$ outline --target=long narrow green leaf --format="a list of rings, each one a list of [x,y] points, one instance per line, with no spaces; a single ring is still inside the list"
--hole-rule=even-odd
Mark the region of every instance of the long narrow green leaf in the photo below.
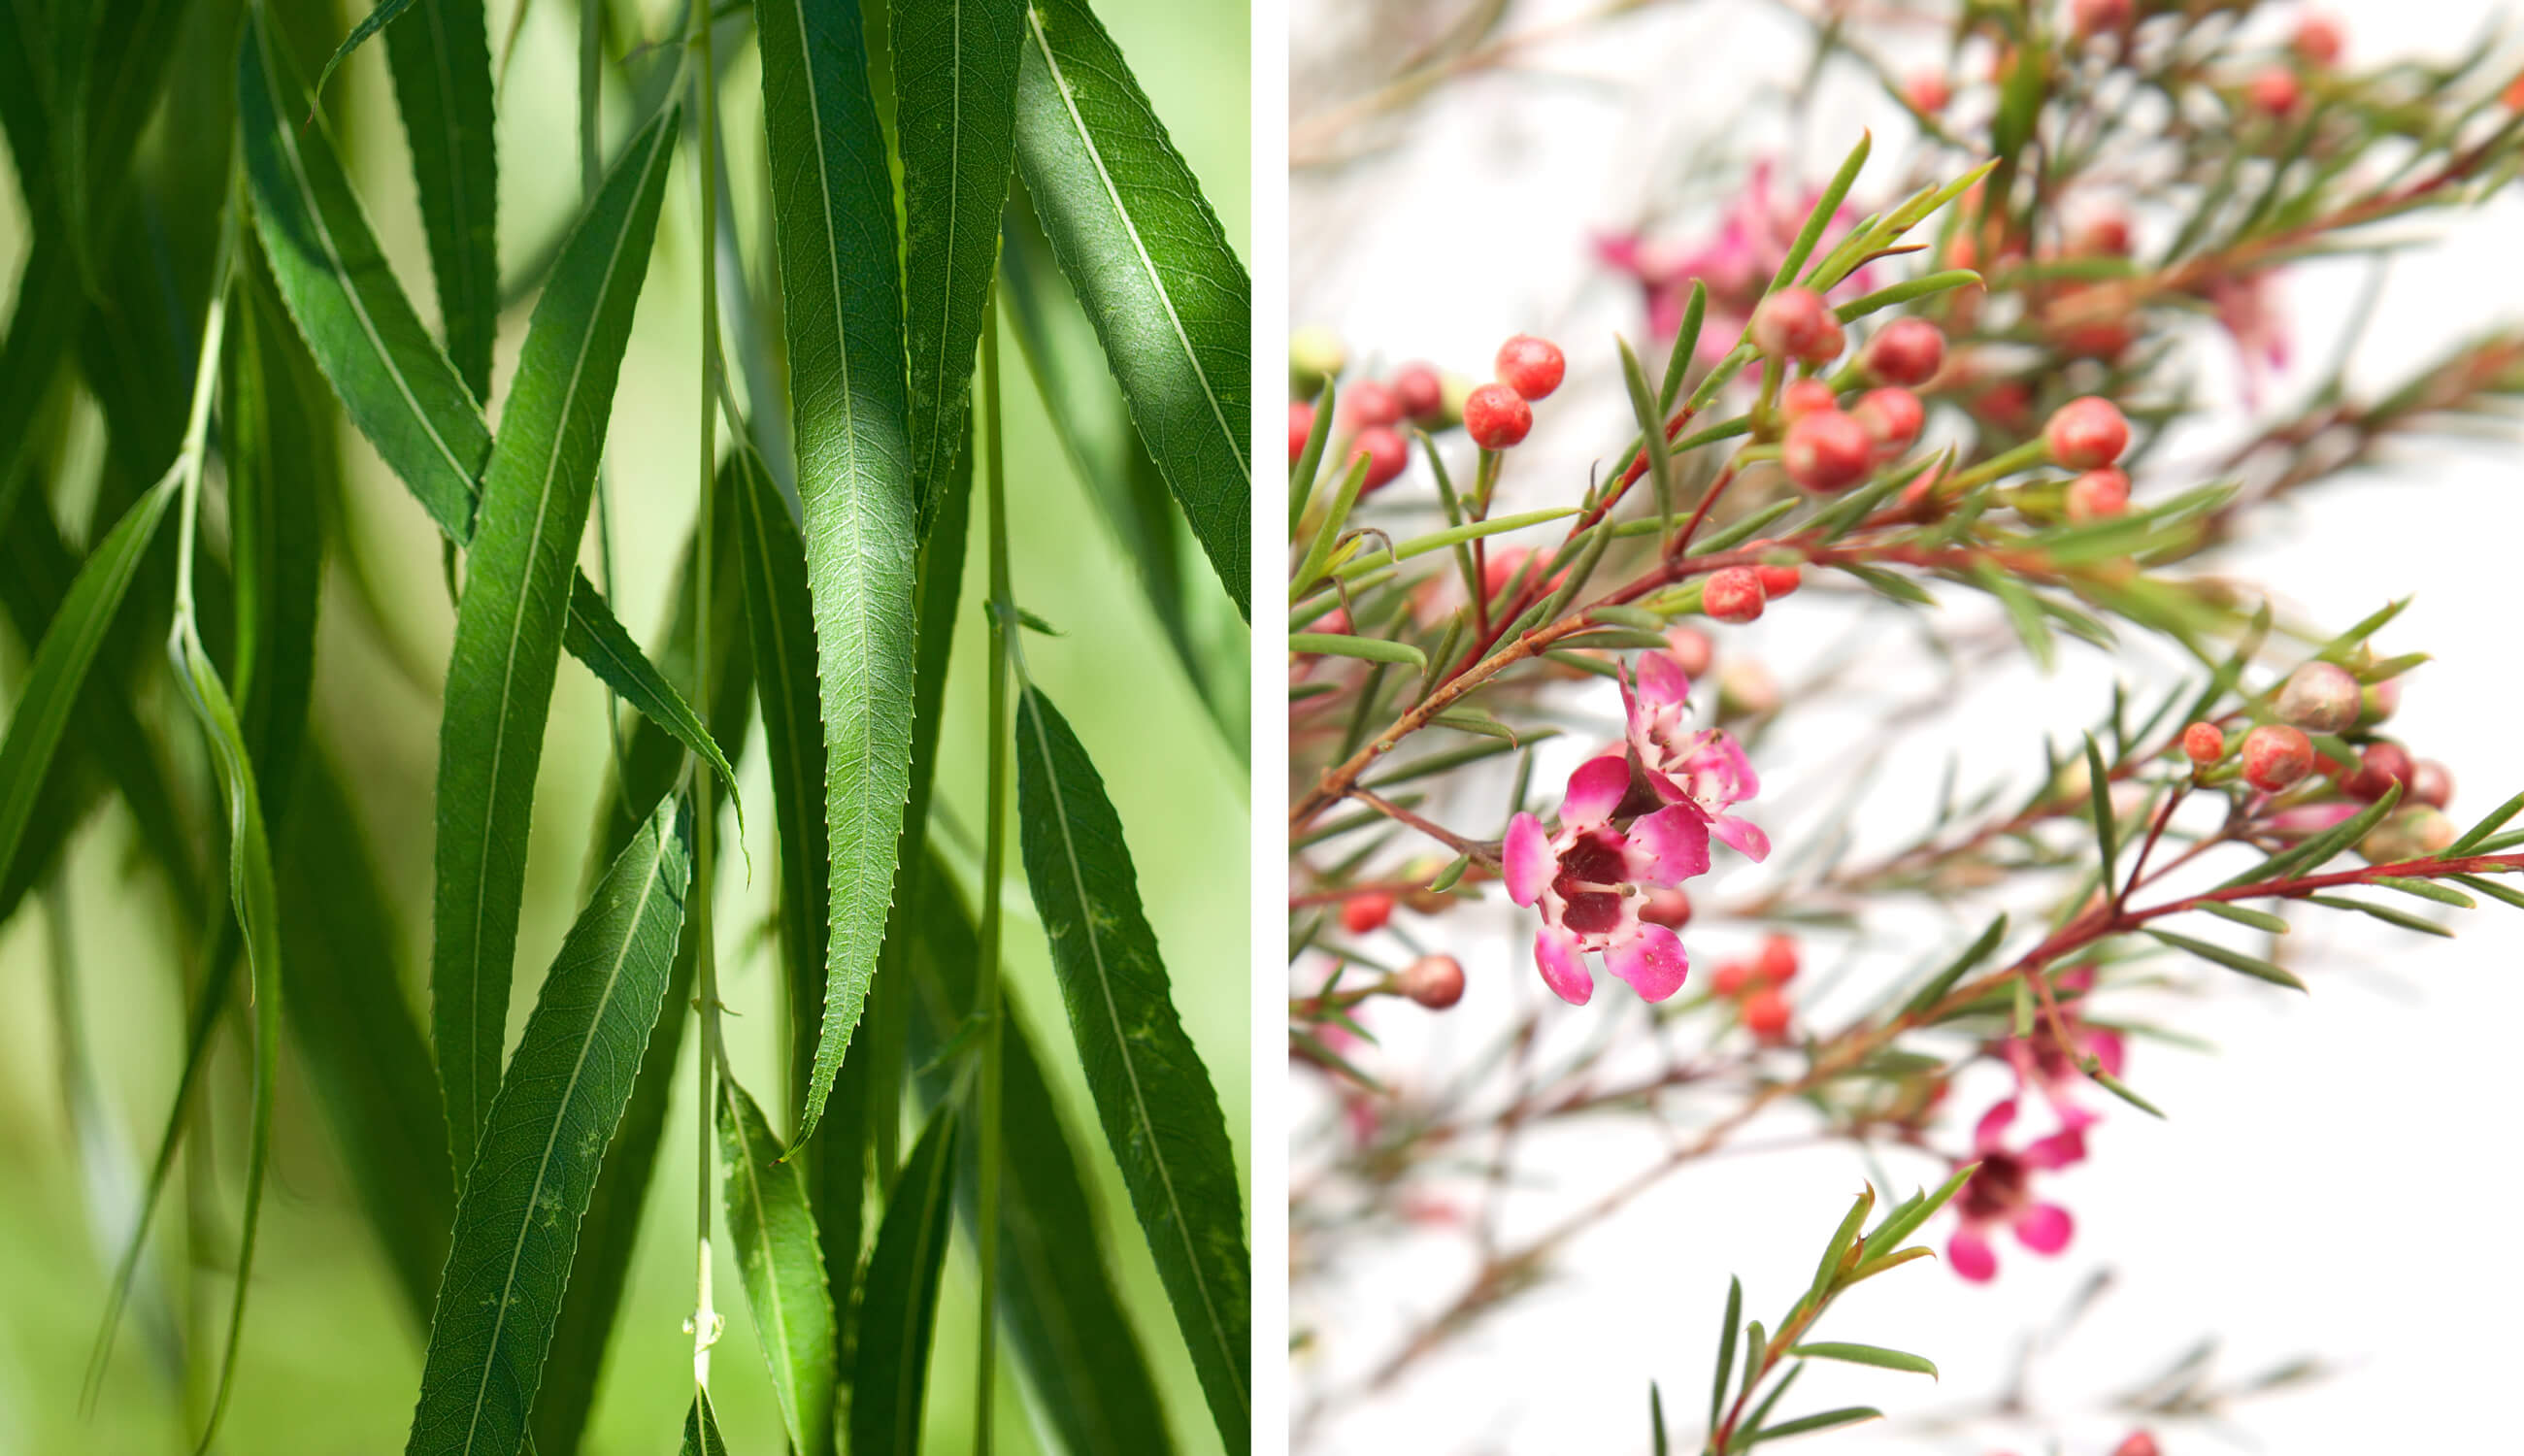
[[[1094,325],[1143,439],[1233,602],[1250,620],[1250,282],[1199,188],[1109,36],[1084,0],[1042,0],[1028,8],[1014,129],[1019,172],[1065,273]]]
[[[939,1282],[947,1246],[957,1122],[952,1106],[935,1113],[896,1185],[884,1214],[866,1277],[849,1420],[849,1450],[855,1456],[917,1456]]]
[[[181,629],[173,646],[190,703],[205,731],[225,801],[230,832],[230,896],[250,966],[254,1005],[253,1113],[249,1143],[245,1204],[238,1231],[235,1277],[224,1353],[211,1410],[198,1449],[211,1449],[231,1392],[242,1336],[270,1141],[270,1122],[282,1023],[282,987],[275,888],[269,844],[253,766],[230,701],[194,632]]]
[[[1110,1147],[1121,1169],[1220,1432],[1232,1453],[1248,1450],[1250,1423],[1248,1269],[1238,1181],[1225,1123],[1206,1069],[1176,1016],[1166,970],[1141,906],[1120,821],[1083,746],[1040,692],[1029,685],[1020,697],[1017,728],[1021,839],[1027,875],[1062,985],[1069,1020]]]
[[[282,983],[293,1043],[333,1134],[335,1145],[417,1330],[425,1332],[454,1214],[455,1190],[441,1103],[422,1028],[405,1000],[401,970],[403,935],[337,769],[318,752],[299,784],[278,847]]]
[[[332,486],[336,463],[333,428],[304,355],[258,259],[243,258],[227,337],[232,345],[224,389],[231,569],[234,589],[235,691],[241,728],[271,825],[286,824],[313,689],[323,548],[319,503]]]
[[[497,176],[492,81],[483,0],[428,0],[410,21],[385,29],[385,40],[399,108],[407,134],[446,337],[447,353],[476,401],[489,400],[492,354],[498,326],[499,287],[496,237]],[[377,14],[410,2],[387,0]]]
[[[468,386],[420,323],[387,262],[341,164],[330,130],[320,115],[301,125],[291,104],[305,98],[257,7],[250,7],[239,63],[238,102],[254,218],[280,294],[346,413],[449,539],[461,546],[472,541],[481,475],[492,453],[492,436]],[[636,708],[666,726],[728,778],[727,761],[683,700],[639,651],[582,572],[573,576],[563,645]],[[626,159],[655,139],[644,132],[622,154]]]
[[[985,326],[1002,211],[1012,169],[1013,111],[1024,24],[1024,0],[897,0],[889,16],[898,136],[903,190],[905,317],[908,368],[910,465],[922,535],[935,517],[939,492],[966,442],[965,419],[980,330]]]
[[[74,702],[172,497],[171,477],[141,496],[89,557],[44,635],[0,745],[0,879],[16,857]]]
[[[384,29],[413,4],[413,0],[379,0],[372,10],[358,23],[330,56],[318,75],[314,95],[318,98],[333,73],[364,42]]]
[[[1068,1451],[1161,1456],[1175,1448],[1141,1342],[1123,1306],[1092,1195],[1086,1146],[1064,1119],[1023,1017],[1011,1006],[1001,1028],[1003,1148],[998,1302],[1012,1350],[1035,1390],[1058,1394],[1039,1406]],[[975,925],[943,861],[932,854],[924,867],[912,964],[918,994],[912,1026],[914,1061],[933,1064],[970,1015],[977,959]],[[951,1095],[953,1076],[943,1068],[922,1080],[921,1092],[933,1108]],[[977,1181],[968,1175],[958,1185],[959,1209],[968,1228],[976,1217]]]
[[[689,806],[664,801],[590,898],[549,974],[484,1129],[479,1163],[461,1195],[407,1455],[518,1450],[601,1159],[628,1101],[664,996],[691,871]]]
[[[488,471],[458,615],[441,730],[437,792],[432,972],[433,1039],[447,1102],[454,1166],[465,1170],[499,1081],[533,796],[578,546],[584,531],[617,374],[649,256],[678,117],[672,110],[656,120],[605,184],[575,228],[534,315]]]
[[[726,1456],[726,1447],[715,1418],[714,1409],[705,1389],[698,1389],[685,1423],[681,1450],[682,1456]]]
[[[756,1103],[731,1077],[723,1081],[717,1126],[724,1163],[723,1195],[729,1233],[754,1327],[793,1449],[802,1452],[830,1451],[833,1441],[836,1331],[804,1168],[794,1162],[781,1162],[782,1145]]]
[[[818,650],[829,843],[829,937],[822,1029],[797,1141],[810,1137],[860,1016],[881,946],[908,781],[914,649],[915,528],[908,461],[902,308],[896,267],[892,182],[868,82],[866,47],[857,1],[763,0],[756,10],[803,523]]]

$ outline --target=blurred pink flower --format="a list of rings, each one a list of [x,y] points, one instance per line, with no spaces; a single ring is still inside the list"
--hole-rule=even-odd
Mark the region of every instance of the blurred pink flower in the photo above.
[[[2041,1092],[2067,1130],[2081,1131],[2095,1121],[2097,1115],[2069,1101],[2068,1092],[2083,1082],[2082,1059],[2091,1054],[2104,1071],[2116,1077],[2121,1073],[2127,1051],[2119,1032],[2086,1025],[2079,1013],[2079,1000],[2062,997],[2059,1019],[2067,1036],[2065,1046],[2048,1016],[2036,1017],[2033,1031],[2026,1037],[2005,1039],[1998,1048],[2017,1074],[2019,1088]],[[2095,974],[2091,966],[2080,966],[2061,973],[2054,981],[2055,991],[2080,996],[2091,988]]]
[[[1600,236],[1594,245],[1600,262],[1634,278],[1645,297],[1651,338],[1670,339],[1678,332],[1694,278],[1708,288],[1707,317],[1695,352],[1704,364],[1722,358],[1733,347],[1761,292],[1784,258],[1821,191],[1811,187],[1793,205],[1782,205],[1772,197],[1772,162],[1757,162],[1716,235],[1696,247],[1683,247],[1630,233]],[[1858,218],[1857,211],[1845,204],[1835,212],[1816,251],[1821,253]],[[1865,269],[1846,281],[1864,288]]]
[[[1758,826],[1725,812],[1734,804],[1759,795],[1759,779],[1730,734],[1715,729],[1689,731],[1682,721],[1691,684],[1677,661],[1666,653],[1650,652],[1639,657],[1636,690],[1626,673],[1620,680],[1626,715],[1626,738],[1646,779],[1663,802],[1690,809],[1723,842],[1759,863],[1771,849],[1767,835]]]
[[[2084,1160],[2083,1131],[2069,1128],[2014,1150],[2003,1140],[2018,1109],[2012,1097],[1989,1108],[1975,1129],[1973,1156],[1980,1166],[1953,1201],[1961,1225],[1948,1243],[1949,1258],[1959,1275],[1977,1283],[1993,1279],[1998,1263],[1988,1235],[1998,1227],[2011,1228],[2019,1241],[2037,1254],[2058,1254],[2070,1242],[2074,1225],[2068,1210],[2056,1203],[2035,1201],[2032,1189],[2035,1173],[2055,1170]]]
[[[1630,792],[1630,768],[1626,756],[1606,755],[1586,760],[1571,775],[1555,832],[1547,832],[1533,814],[1520,813],[1512,822],[1503,845],[1503,875],[1515,904],[1540,907],[1544,922],[1533,943],[1536,964],[1549,989],[1572,1004],[1585,1004],[1594,987],[1585,956],[1600,951],[1609,970],[1649,1001],[1661,1001],[1681,988],[1689,960],[1672,929],[1641,920],[1642,888],[1669,888],[1709,870],[1709,828],[1692,808],[1672,805],[1617,826],[1613,817]]]
[[[2237,278],[2222,278],[2208,287],[2208,300],[2236,347],[2243,372],[2243,393],[2248,408],[2257,408],[2262,387],[2274,373],[2285,369],[2290,359],[2291,341],[2284,306],[2279,298],[2275,271],[2263,271]]]

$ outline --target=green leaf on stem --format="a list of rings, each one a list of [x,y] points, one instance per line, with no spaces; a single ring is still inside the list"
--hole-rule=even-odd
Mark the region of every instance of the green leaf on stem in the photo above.
[[[2108,897],[2116,894],[2117,825],[2111,800],[2111,782],[2101,751],[2093,735],[2089,732],[2084,739],[2091,815],[2100,852],[2101,883]]]
[[[494,132],[494,99],[483,0],[428,0],[409,23],[386,29],[385,39],[398,106],[406,131],[450,358],[476,401],[488,401],[500,307],[496,220],[498,172]],[[356,34],[326,68],[327,73],[357,42]],[[386,0],[377,13],[408,4],[410,0]]]
[[[320,72],[311,101],[319,98],[332,73],[364,43],[383,29],[410,8],[414,0],[379,0],[378,4],[360,21],[334,51]]]
[[[2251,883],[2275,884],[2318,867],[2344,849],[2361,840],[2393,811],[2402,799],[2403,785],[2395,780],[2373,803],[2342,823],[2235,875],[2218,888],[2224,890]]]
[[[1914,1016],[1923,1014],[1938,1003],[1966,974],[1990,956],[2005,937],[2009,924],[2006,912],[2000,912],[1965,951],[1931,978],[1905,1006],[1904,1014]]]
[[[1809,1302],[1819,1304],[1834,1284],[1841,1271],[1844,1260],[1856,1240],[1875,1198],[1874,1190],[1870,1185],[1859,1195],[1830,1239],[1812,1279],[1807,1296]]]
[[[1937,1368],[1932,1362],[1918,1355],[1866,1344],[1843,1342],[1815,1342],[1792,1347],[1789,1353],[1797,1357],[1826,1359],[1928,1376],[1933,1380],[1938,1378]]]
[[[1288,650],[1292,655],[1329,655],[1387,663],[1412,665],[1426,672],[1428,664],[1426,655],[1418,649],[1404,643],[1341,634],[1294,633],[1287,638]]]
[[[2468,855],[2520,812],[2524,812],[2524,793],[2519,793],[2484,817],[2452,842],[2442,854],[2447,858],[2459,858]]]
[[[765,0],[756,9],[770,163],[809,589],[813,604],[826,768],[829,910],[823,1021],[796,1143],[811,1137],[864,1008],[884,937],[908,785],[915,654],[914,586],[917,545],[907,419],[902,303],[897,274],[893,184],[868,79],[868,57],[858,4]]]
[[[1731,1277],[1722,1330],[1722,1335],[1711,1394],[1709,1424],[1714,1428],[1718,1423],[1732,1371],[1740,1326],[1742,1299],[1740,1278]]]
[[[1021,176],[1065,274],[1095,326],[1143,440],[1230,597],[1250,620],[1250,282],[1197,184],[1106,31],[1084,0],[1040,0],[1027,8],[1015,115],[1015,153]]]
[[[1652,394],[1642,365],[1626,340],[1617,339],[1626,384],[1635,419],[1639,425],[1659,518],[1671,517],[1675,510],[1675,487],[1671,444],[1663,426],[1663,412],[1659,398]]]
[[[957,1125],[954,1107],[943,1104],[934,1114],[898,1177],[887,1204],[866,1273],[850,1406],[849,1450],[855,1456],[919,1456],[926,1381],[940,1279],[947,1248]]]
[[[2304,982],[2292,973],[2275,964],[2231,948],[2151,926],[2145,932],[2158,941],[2224,967],[2272,984],[2300,991],[2307,991]]]
[[[607,1147],[628,1103],[664,998],[691,873],[691,807],[678,798],[661,801],[591,896],[551,969],[482,1130],[479,1160],[459,1200],[450,1253],[440,1287],[407,1456],[517,1449],[522,1442],[588,1205]]]
[[[2405,930],[2446,938],[2452,938],[2454,933],[2451,928],[2417,915],[2389,906],[2342,897],[2325,895],[2310,895],[2304,898],[2307,902],[2335,909],[2357,912]]]
[[[1108,1142],[1121,1169],[1221,1435],[1238,1456],[1249,1446],[1249,1277],[1238,1178],[1210,1076],[1174,1011],[1166,969],[1143,912],[1120,822],[1082,745],[1041,693],[1028,684],[1020,696],[1017,727],[1021,842],[1027,876],[1060,980],[1069,1021]]]
[[[1766,296],[1795,281],[1831,219],[1847,196],[1871,150],[1871,134],[1864,133],[1820,195],[1765,290]],[[1838,281],[1807,279],[1809,285]]]
[[[1738,1443],[1739,1448],[1745,1448],[1774,1439],[1846,1426],[1866,1421],[1882,1419],[1882,1413],[1874,1408],[1853,1407],[1832,1410],[1803,1417],[1754,1431]]]
[[[488,467],[457,618],[440,736],[437,784],[432,975],[433,1041],[447,1102],[454,1166],[466,1170],[500,1078],[533,797],[575,568],[618,372],[649,258],[678,121],[672,110],[650,123],[577,223],[536,309]]]
[[[2289,921],[2279,915],[2225,901],[2208,900],[2200,902],[2195,908],[2230,921],[2263,931],[2274,935],[2287,933],[2290,929]]]
[[[1846,323],[1892,307],[1965,286],[1985,286],[1979,273],[1970,269],[1948,269],[1902,281],[1836,306],[1835,316]]]
[[[695,1391],[695,1399],[687,1414],[680,1450],[682,1456],[727,1456],[727,1449],[715,1419],[714,1410],[705,1387]]]
[[[902,185],[909,459],[920,533],[925,536],[954,459],[967,448],[966,416],[980,330],[992,323],[988,305],[1013,163],[1013,121],[1026,0],[959,0],[952,4],[898,4],[892,7],[890,38]]]
[[[798,1161],[782,1162],[782,1146],[757,1104],[731,1076],[722,1080],[718,1123],[727,1225],[754,1327],[793,1450],[826,1452],[833,1441],[836,1331],[804,1168]]]
[[[2458,892],[2423,879],[2400,876],[2377,876],[2369,883],[2417,898],[2465,909],[2477,908],[2476,901]]]
[[[2090,1062],[2083,1068],[2089,1077],[2120,1099],[2160,1120],[2166,1118],[2164,1113],[2096,1062]]]
[[[1694,277],[1678,330],[1669,354],[1658,396],[1662,413],[1671,411],[1696,352],[1705,317],[1707,295],[1705,281]]]

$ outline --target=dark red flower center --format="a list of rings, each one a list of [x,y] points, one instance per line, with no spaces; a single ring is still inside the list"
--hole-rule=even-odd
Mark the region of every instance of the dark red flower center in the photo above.
[[[1565,902],[1564,927],[1582,936],[1612,933],[1621,923],[1622,896],[1587,887],[1621,884],[1626,872],[1622,837],[1607,829],[1596,829],[1581,836],[1562,852],[1553,888]]]

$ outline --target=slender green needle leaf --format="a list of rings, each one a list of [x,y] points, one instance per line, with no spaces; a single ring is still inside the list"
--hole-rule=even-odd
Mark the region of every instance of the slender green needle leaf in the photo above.
[[[1788,1353],[1799,1358],[1820,1358],[1924,1375],[1936,1379],[1939,1373],[1932,1362],[1918,1355],[1870,1345],[1841,1342],[1819,1342],[1794,1346]]]
[[[655,121],[601,189],[567,244],[533,318],[490,464],[458,614],[441,729],[437,788],[432,979],[433,1038],[448,1107],[453,1164],[466,1169],[500,1075],[533,796],[569,597],[617,373],[647,264],[677,121],[671,111]]]
[[[908,791],[914,655],[915,529],[906,418],[902,308],[897,273],[892,185],[869,86],[866,45],[858,4],[764,0],[756,12],[801,501],[804,548],[818,649],[829,845],[829,934],[821,1035],[796,1141],[810,1138],[860,1017],[879,955],[895,878],[897,843]]]
[[[1668,1432],[1662,1404],[1661,1390],[1653,1381],[1651,1386],[1651,1425],[1654,1456],[1669,1456],[1670,1444]]]
[[[689,805],[664,801],[595,891],[550,972],[483,1130],[480,1158],[460,1199],[407,1454],[516,1451],[522,1440],[587,1206],[607,1142],[621,1119],[664,997],[691,872]]]
[[[1028,878],[1060,979],[1072,1030],[1110,1147],[1121,1169],[1220,1432],[1232,1453],[1249,1448],[1249,1280],[1238,1172],[1209,1075],[1175,1014],[1165,966],[1143,914],[1121,824],[1082,745],[1041,693],[1030,686],[1021,694],[1017,728],[1022,849]]]
[[[483,0],[427,0],[409,21],[386,29],[385,40],[401,117],[407,133],[450,359],[477,402],[490,399],[491,364],[500,309],[496,233],[497,167],[494,133],[494,99]],[[328,66],[328,73],[359,39],[357,32]],[[377,13],[408,4],[410,0],[386,0]]]
[[[967,444],[966,414],[980,330],[989,322],[988,304],[1013,162],[1013,123],[1025,0],[916,0],[892,6],[890,34],[903,195],[905,333],[908,359],[910,466],[922,535],[933,520],[946,474]]]
[[[1730,1285],[1723,1322],[1718,1361],[1711,1393],[1709,1423],[1714,1428],[1718,1423],[1732,1371],[1740,1327],[1742,1297],[1740,1278],[1730,1277]]]
[[[2088,786],[2091,801],[2090,809],[2100,852],[2101,882],[2106,895],[2112,896],[2117,880],[2117,828],[2111,791],[2111,783],[2098,745],[2090,732],[2085,738],[2085,761],[2088,768]]]
[[[1231,599],[1250,620],[1250,282],[1198,186],[1107,33],[1083,0],[1040,0],[1028,8],[1015,116],[1015,148],[1018,170],[1066,275],[1095,327],[1144,441]]]
[[[1921,988],[1906,1006],[1906,1014],[1920,1015],[1937,1004],[1968,971],[1989,957],[2004,938],[2008,927],[2008,916],[2002,911],[1984,930],[1971,946]]]
[[[1882,1418],[1882,1413],[1872,1408],[1841,1408],[1788,1421],[1754,1432],[1738,1444],[1744,1448],[1771,1440]]]
[[[2287,920],[2276,914],[2223,901],[2202,901],[2197,908],[2224,919],[2272,934],[2283,934],[2289,932],[2290,926]]]
[[[1329,655],[1390,663],[1409,664],[1426,672],[1427,660],[1424,653],[1408,644],[1343,634],[1296,633],[1288,637],[1288,652],[1297,655]]]
[[[833,1439],[836,1333],[804,1167],[781,1161],[782,1146],[755,1101],[731,1078],[723,1080],[717,1127],[724,1163],[723,1189],[727,1225],[754,1326],[793,1450],[819,1452],[831,1449]]]
[[[2145,932],[2158,941],[2222,966],[2270,983],[2300,991],[2307,990],[2304,982],[2292,973],[2277,965],[2222,946],[2149,926]]]
[[[947,1248],[957,1127],[954,1108],[943,1105],[934,1115],[896,1184],[882,1220],[866,1275],[850,1412],[849,1450],[855,1456],[918,1456],[926,1381],[940,1278]]]
[[[2451,928],[2417,915],[2390,906],[2337,896],[2313,895],[2305,898],[2309,902],[2331,908],[2361,913],[2403,929],[2451,939],[2454,933]]]

